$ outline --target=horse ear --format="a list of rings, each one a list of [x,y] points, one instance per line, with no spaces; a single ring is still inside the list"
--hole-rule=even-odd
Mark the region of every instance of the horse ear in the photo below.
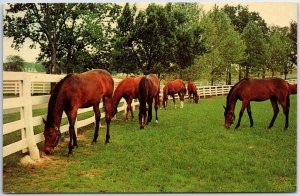
[[[226,107],[223,105],[224,110],[226,110]]]
[[[43,118],[41,119],[43,119],[43,122],[46,126],[47,121]]]

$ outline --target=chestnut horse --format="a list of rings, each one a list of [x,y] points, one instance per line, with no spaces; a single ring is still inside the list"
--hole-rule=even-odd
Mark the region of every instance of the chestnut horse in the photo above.
[[[225,122],[224,127],[229,128],[233,124],[235,117],[234,111],[237,100],[242,100],[242,106],[240,111],[239,116],[238,122],[235,128],[239,127],[244,110],[247,108],[248,115],[250,120],[250,126],[253,127],[253,121],[251,112],[250,101],[264,101],[270,99],[273,108],[274,114],[268,128],[272,127],[277,116],[279,112],[278,103],[279,102],[283,109],[285,116],[285,129],[289,128],[288,127],[288,122],[290,102],[289,94],[289,86],[287,82],[280,78],[267,78],[263,79],[243,79],[233,86],[229,93],[227,97],[227,101],[224,114]]]
[[[290,94],[297,94],[297,84],[289,84],[290,90]]]
[[[167,105],[168,95],[171,95],[173,98],[174,106],[176,109],[175,100],[175,94],[178,93],[179,98],[181,102],[181,108],[183,108],[184,96],[186,93],[185,83],[181,80],[180,79],[176,79],[176,80],[169,82],[164,86],[163,91],[163,106],[166,110]]]
[[[144,129],[145,124],[147,125],[152,119],[152,107],[153,99],[155,99],[155,105],[156,119],[156,123],[158,123],[158,119],[157,112],[159,105],[159,80],[157,76],[153,74],[148,74],[150,75],[143,76],[139,84],[139,97],[138,97],[140,105],[139,108],[139,117],[140,129]],[[147,115],[146,110],[147,112],[146,103],[148,104],[148,118],[147,119]],[[146,123],[146,117],[147,121]]]
[[[59,130],[61,123],[62,114],[64,110],[68,118],[70,139],[68,156],[73,153],[73,147],[77,145],[77,138],[75,133],[74,126],[79,108],[86,108],[92,106],[94,111],[96,124],[94,136],[92,143],[96,143],[98,136],[100,117],[101,114],[99,108],[100,99],[103,98],[107,128],[106,139],[105,143],[109,143],[110,136],[109,131],[110,122],[112,117],[113,110],[112,109],[112,97],[114,86],[114,82],[111,76],[106,70],[96,69],[79,74],[70,74],[57,83],[50,98],[48,105],[47,121],[43,119],[45,124],[44,135],[45,139],[44,152],[48,154],[52,153],[59,140],[61,134]]]
[[[121,98],[124,98],[126,100],[127,104],[127,108],[125,118],[126,122],[128,119],[128,113],[130,110],[132,118],[133,119],[134,118],[132,108],[131,106],[132,100],[138,98],[139,93],[138,88],[139,83],[141,79],[144,76],[138,76],[134,78],[126,78],[121,81],[118,85],[114,92],[113,96],[113,100],[112,102],[114,109],[114,114],[117,113],[117,108]]]
[[[198,96],[197,88],[193,81],[189,81],[187,86],[188,92],[189,101],[192,97],[193,94],[193,96],[194,102],[197,103],[198,103],[199,99],[199,94]]]

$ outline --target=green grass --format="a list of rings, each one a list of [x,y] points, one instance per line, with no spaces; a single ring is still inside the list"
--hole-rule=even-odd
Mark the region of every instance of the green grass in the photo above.
[[[43,162],[35,166],[30,167],[12,166],[4,167],[3,191],[21,193],[47,193],[52,192],[66,193],[83,192],[87,193],[100,192],[208,192],[296,192],[296,140],[297,136],[296,125],[296,96],[291,96],[290,123],[288,130],[284,130],[284,116],[281,109],[273,128],[269,130],[267,127],[273,115],[270,101],[251,104],[254,122],[254,127],[250,128],[247,113],[245,112],[239,129],[234,130],[234,125],[228,131],[223,127],[224,119],[222,107],[225,103],[225,97],[216,97],[208,99],[202,99],[198,105],[185,102],[185,108],[180,110],[178,101],[176,110],[171,103],[167,110],[159,110],[159,123],[152,122],[140,131],[136,111],[134,120],[125,123],[121,114],[111,124],[111,144],[104,145],[106,129],[101,128],[97,144],[91,145],[94,129],[93,125],[80,129],[78,139],[78,148],[74,149],[74,155],[67,158],[67,147],[69,139],[64,139],[55,150],[54,155],[42,158]],[[235,112],[237,116],[241,105],[239,102]],[[102,120],[102,125],[106,124]]]

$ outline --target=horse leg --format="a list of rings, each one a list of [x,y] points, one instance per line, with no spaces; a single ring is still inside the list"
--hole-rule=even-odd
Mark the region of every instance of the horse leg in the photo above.
[[[128,113],[130,109],[130,104],[132,103],[129,103],[129,99],[131,98],[125,98],[126,104],[127,102],[127,107],[125,111],[125,120],[127,123],[128,119]]]
[[[101,114],[99,107],[99,103],[98,103],[94,105],[93,108],[95,116],[95,121],[96,123],[95,128],[94,137],[92,141],[92,144],[97,142],[98,134],[99,130],[99,126],[100,122]]]
[[[268,127],[269,129],[272,128],[272,127],[279,112],[278,104],[277,103],[277,99],[275,98],[271,98],[270,101],[271,101],[274,113],[274,114],[270,123]]]
[[[77,139],[74,126],[75,124],[76,119],[77,115],[77,108],[73,108],[72,110],[66,112],[67,114],[68,119],[69,123],[69,130],[70,140],[68,148],[69,148],[68,157],[71,154],[73,154],[73,150],[74,146],[78,146],[77,143]]]
[[[149,99],[151,100],[148,100],[148,116],[146,124],[147,125],[149,124],[147,123],[152,121],[152,108],[153,98]]]
[[[156,123],[158,123],[158,118],[157,111],[159,107],[159,93],[155,98],[155,105],[156,119]]]
[[[128,101],[127,105],[128,103],[127,108],[127,116],[128,114],[128,109],[131,113],[131,116],[133,120],[134,118],[132,107],[132,104],[131,106],[133,98],[131,96],[128,100]],[[127,119],[128,121],[128,118]]]
[[[253,123],[254,125],[253,121],[251,109],[250,102],[249,103],[247,107],[247,111],[250,121],[250,127],[253,127]]]
[[[288,123],[289,119],[288,121],[289,117],[289,113],[290,103],[289,95],[287,96],[285,101],[280,101],[280,103],[283,109],[283,111],[285,115],[285,125],[284,129],[287,129],[289,125]]]
[[[245,109],[249,103],[248,101],[243,101],[241,110],[240,110],[238,122],[235,128],[236,130],[240,125],[241,119],[243,115]]]
[[[113,107],[112,106],[112,96],[104,96],[103,99],[104,104],[105,108],[105,117],[107,126],[107,130],[105,144],[109,143],[110,135],[109,128],[110,130],[110,124],[112,116],[111,112],[112,112]]]
[[[183,92],[180,91],[178,94],[179,95],[180,103],[180,108],[183,108],[184,104],[184,96]]]
[[[175,99],[175,95],[173,94],[171,95],[173,99],[174,107],[176,109]]]

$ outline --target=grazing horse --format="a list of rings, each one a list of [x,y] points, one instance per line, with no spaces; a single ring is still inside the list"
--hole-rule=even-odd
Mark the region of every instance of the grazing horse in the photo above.
[[[134,118],[132,108],[131,106],[132,100],[138,98],[139,93],[138,86],[140,81],[143,76],[138,76],[134,78],[127,78],[122,80],[118,85],[114,92],[113,96],[113,100],[112,102],[114,110],[114,114],[116,114],[118,105],[122,97],[123,98],[126,100],[127,104],[127,108],[125,118],[126,122],[128,119],[128,113],[130,110],[132,118],[133,119]]]
[[[297,94],[297,84],[289,84],[290,90],[290,94]]]
[[[180,107],[183,108],[184,98],[184,96],[186,93],[185,83],[181,80],[180,79],[176,79],[176,80],[169,82],[164,86],[163,91],[163,106],[166,110],[167,105],[168,95],[171,95],[173,98],[174,106],[176,109],[175,100],[175,94],[178,93],[179,99],[180,97],[181,105]]]
[[[198,103],[199,99],[199,94],[198,96],[197,88],[193,81],[189,81],[188,84],[187,88],[188,90],[189,101],[192,97],[193,94],[193,96],[194,102],[197,103]]]
[[[159,80],[157,76],[153,74],[150,74],[143,77],[142,78],[139,84],[139,97],[138,97],[140,105],[139,108],[139,117],[140,129],[144,129],[145,124],[147,125],[152,119],[152,107],[153,99],[155,99],[156,124],[158,121],[157,111],[159,106]],[[147,115],[146,110],[147,112],[146,103],[148,104],[148,118],[147,119]],[[147,121],[146,123],[146,117]]]
[[[74,126],[79,108],[86,108],[92,106],[94,111],[96,124],[94,136],[92,143],[96,143],[98,136],[100,117],[101,114],[99,108],[100,99],[103,98],[107,128],[106,139],[105,143],[109,143],[110,136],[109,131],[110,122],[111,120],[113,111],[112,106],[112,97],[114,86],[114,82],[111,76],[106,70],[96,69],[80,74],[69,74],[59,82],[58,82],[53,91],[48,104],[48,109],[47,120],[43,120],[45,124],[44,135],[45,138],[44,151],[47,155],[53,152],[54,148],[57,144],[61,135],[59,130],[63,111],[65,111],[68,118],[70,139],[68,156],[73,153],[73,147],[77,145],[77,138],[75,133]]]
[[[244,110],[247,108],[248,115],[250,120],[250,126],[253,127],[253,121],[251,112],[250,101],[264,101],[270,99],[273,108],[274,114],[268,128],[272,127],[277,116],[279,112],[278,103],[279,102],[283,109],[286,118],[285,121],[285,129],[289,128],[288,127],[288,122],[290,102],[289,94],[289,86],[287,82],[282,79],[278,78],[267,78],[263,79],[243,79],[233,86],[229,93],[227,97],[227,101],[224,114],[225,122],[224,127],[229,128],[233,124],[235,117],[234,111],[237,100],[242,101],[242,106],[240,111],[239,116],[238,122],[235,128],[239,127]]]

